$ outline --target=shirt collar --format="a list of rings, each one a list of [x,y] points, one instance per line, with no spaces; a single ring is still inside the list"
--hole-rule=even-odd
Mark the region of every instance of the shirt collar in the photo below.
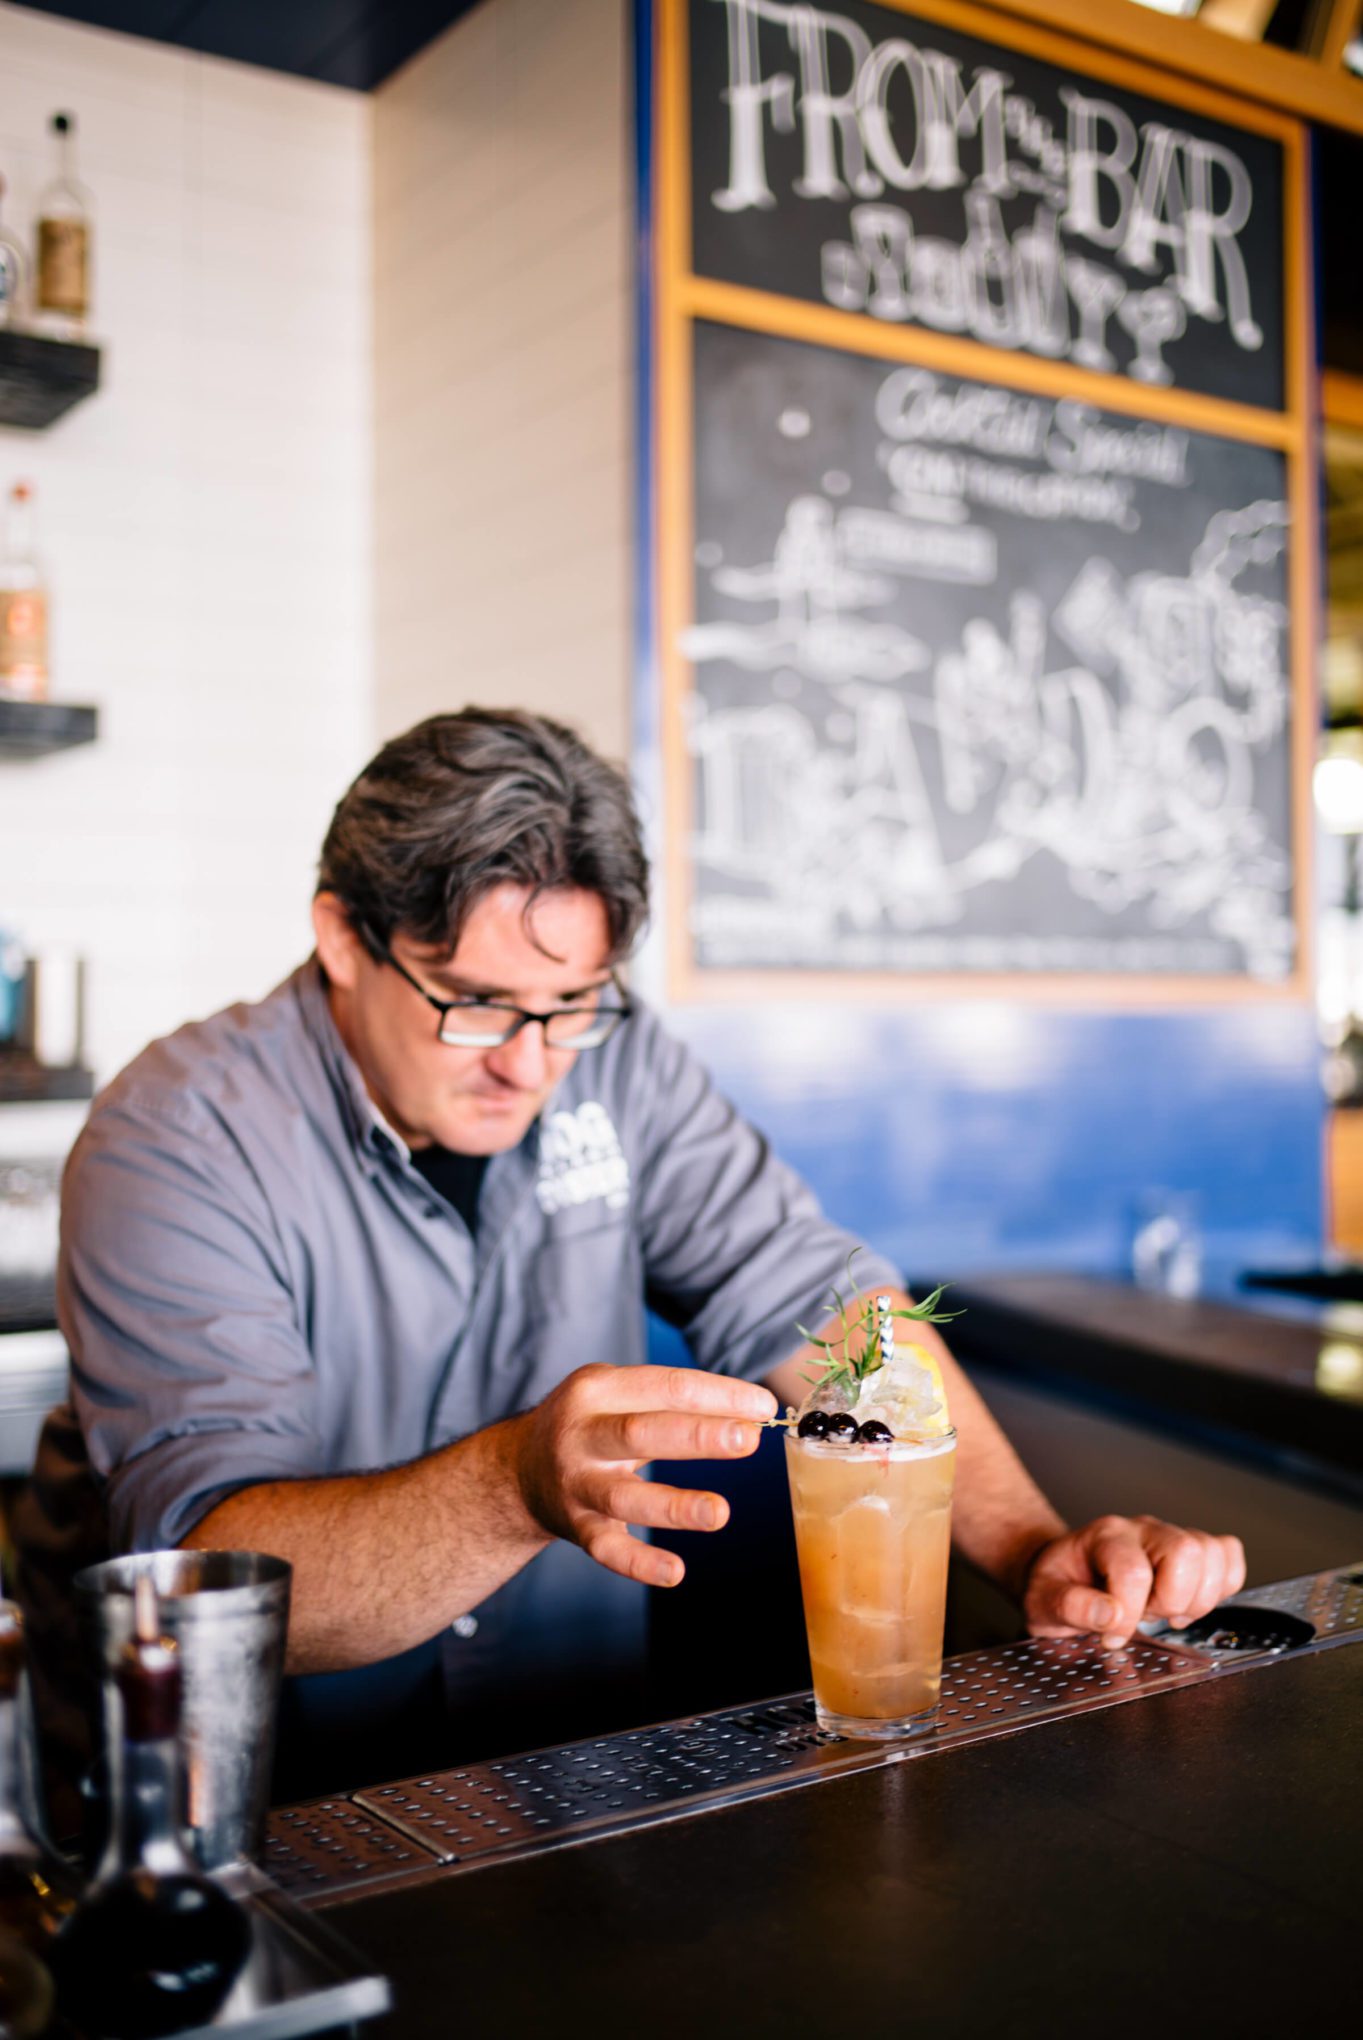
[[[299,971],[298,996],[306,1027],[318,1050],[341,1111],[346,1130],[358,1160],[370,1175],[395,1154],[406,1160],[410,1158],[406,1144],[388,1122],[370,1097],[360,1072],[339,1034],[330,1006],[320,962],[314,955]]]

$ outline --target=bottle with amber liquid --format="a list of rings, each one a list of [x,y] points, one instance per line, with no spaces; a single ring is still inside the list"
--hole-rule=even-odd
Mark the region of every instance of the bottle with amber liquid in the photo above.
[[[50,126],[57,148],[57,173],[40,194],[36,235],[36,269],[34,291],[35,324],[48,337],[69,340],[83,340],[90,315],[93,243],[91,195],[75,176],[75,116],[61,111],[51,116]]]
[[[49,1856],[28,1831],[21,1812],[21,1694],[24,1654],[21,1612],[10,1602],[0,1602],[0,2032],[20,2040],[31,2040],[47,2028],[53,2008],[53,1983],[49,1964],[56,1935],[72,1908],[69,1874]]]
[[[250,1929],[246,1916],[221,1888],[197,1869],[182,1835],[183,1776],[178,1740],[181,1700],[181,1673],[175,1643],[161,1634],[156,1590],[150,1572],[136,1577],[134,1632],[116,1673],[124,1717],[123,1769],[113,1851],[80,1906],[62,1928],[52,1955],[59,2013],[83,2033],[118,2040],[148,2040],[211,2020],[225,1999],[250,1950]]]
[[[0,693],[28,700],[44,699],[48,689],[48,620],[46,584],[34,547],[32,492],[30,484],[19,482],[10,491],[0,553]]]

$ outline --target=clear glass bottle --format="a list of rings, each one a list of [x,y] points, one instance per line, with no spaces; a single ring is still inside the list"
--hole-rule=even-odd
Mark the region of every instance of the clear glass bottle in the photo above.
[[[57,173],[40,195],[36,238],[35,323],[47,336],[76,341],[84,337],[91,307],[92,243],[92,206],[90,194],[75,176],[75,116],[61,111],[50,118],[57,149]]]
[[[135,1633],[125,1649],[117,1676],[124,1717],[123,1769],[111,1851],[80,1907],[63,1927],[52,1954],[59,2012],[79,2029],[115,2040],[143,2040],[209,2021],[224,2001],[250,1950],[250,1928],[245,1914],[218,1885],[197,1869],[182,1833],[183,1774],[178,1743],[182,1677],[175,1643],[161,1634],[156,1591],[150,1572],[135,1580]]]
[[[0,328],[18,326],[23,322],[27,285],[28,260],[24,248],[0,220]],[[4,179],[0,177],[0,205],[2,205],[6,187]]]
[[[20,1705],[24,1656],[21,1612],[11,1602],[0,1602],[0,2029],[20,2040],[44,2031],[53,2007],[53,1986],[49,1963],[56,1936],[71,1908],[68,1877],[27,1830],[21,1811],[21,1728]]]
[[[10,490],[0,562],[0,692],[32,701],[44,698],[48,690],[48,612],[45,582],[34,544],[33,492],[30,484],[20,482]]]

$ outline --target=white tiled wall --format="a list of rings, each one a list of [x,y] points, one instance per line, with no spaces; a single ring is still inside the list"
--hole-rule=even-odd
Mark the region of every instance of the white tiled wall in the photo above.
[[[54,695],[101,706],[99,744],[30,764],[0,763],[0,921],[37,946],[61,942],[89,956],[92,1060],[108,1076],[153,1033],[269,986],[307,950],[312,865],[331,805],[371,747],[371,99],[0,5],[0,170],[8,183],[5,218],[27,229],[48,162],[47,115],[64,107],[78,115],[80,171],[96,202],[95,334],[105,346],[105,390],[42,435],[0,429],[0,490],[19,477],[34,481],[53,600]]]
[[[375,94],[376,710],[381,735],[467,701],[541,709],[572,720],[613,757],[626,753],[630,622],[631,186],[627,0],[486,0]]]
[[[49,162],[46,116],[60,106],[78,115],[80,170],[96,201],[96,335],[105,347],[105,390],[44,435],[0,430],[0,485],[33,480],[53,597],[54,694],[101,706],[100,743],[37,763],[0,763],[0,927],[90,958],[91,1058],[106,1077],[154,1034],[238,996],[258,996],[305,951],[312,865],[331,805],[374,741],[429,713],[470,701],[538,707],[572,719],[613,756],[627,750],[630,605],[631,197],[627,0],[487,0],[369,98],[0,6],[0,162],[7,220],[27,229]]]

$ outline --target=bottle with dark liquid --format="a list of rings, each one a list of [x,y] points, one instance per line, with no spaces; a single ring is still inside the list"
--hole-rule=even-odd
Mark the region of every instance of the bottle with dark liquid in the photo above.
[[[9,1602],[0,1602],[0,2034],[28,2040],[45,2030],[52,2012],[53,1988],[49,1965],[55,1937],[71,1907],[65,1875],[31,1836],[22,1818],[20,1789],[21,1761],[20,1693],[24,1661],[22,1622],[19,1609]]]
[[[250,1930],[246,1917],[221,1888],[198,1870],[181,1837],[182,1772],[177,1739],[181,1697],[181,1669],[173,1641],[161,1636],[155,1586],[150,1574],[139,1574],[135,1588],[135,1626],[117,1675],[124,1713],[123,1777],[112,1866],[95,1879],[83,1903],[62,1929],[52,1954],[60,2012],[82,2032],[115,2040],[146,2040],[209,2020],[224,2001],[249,1952]]]

